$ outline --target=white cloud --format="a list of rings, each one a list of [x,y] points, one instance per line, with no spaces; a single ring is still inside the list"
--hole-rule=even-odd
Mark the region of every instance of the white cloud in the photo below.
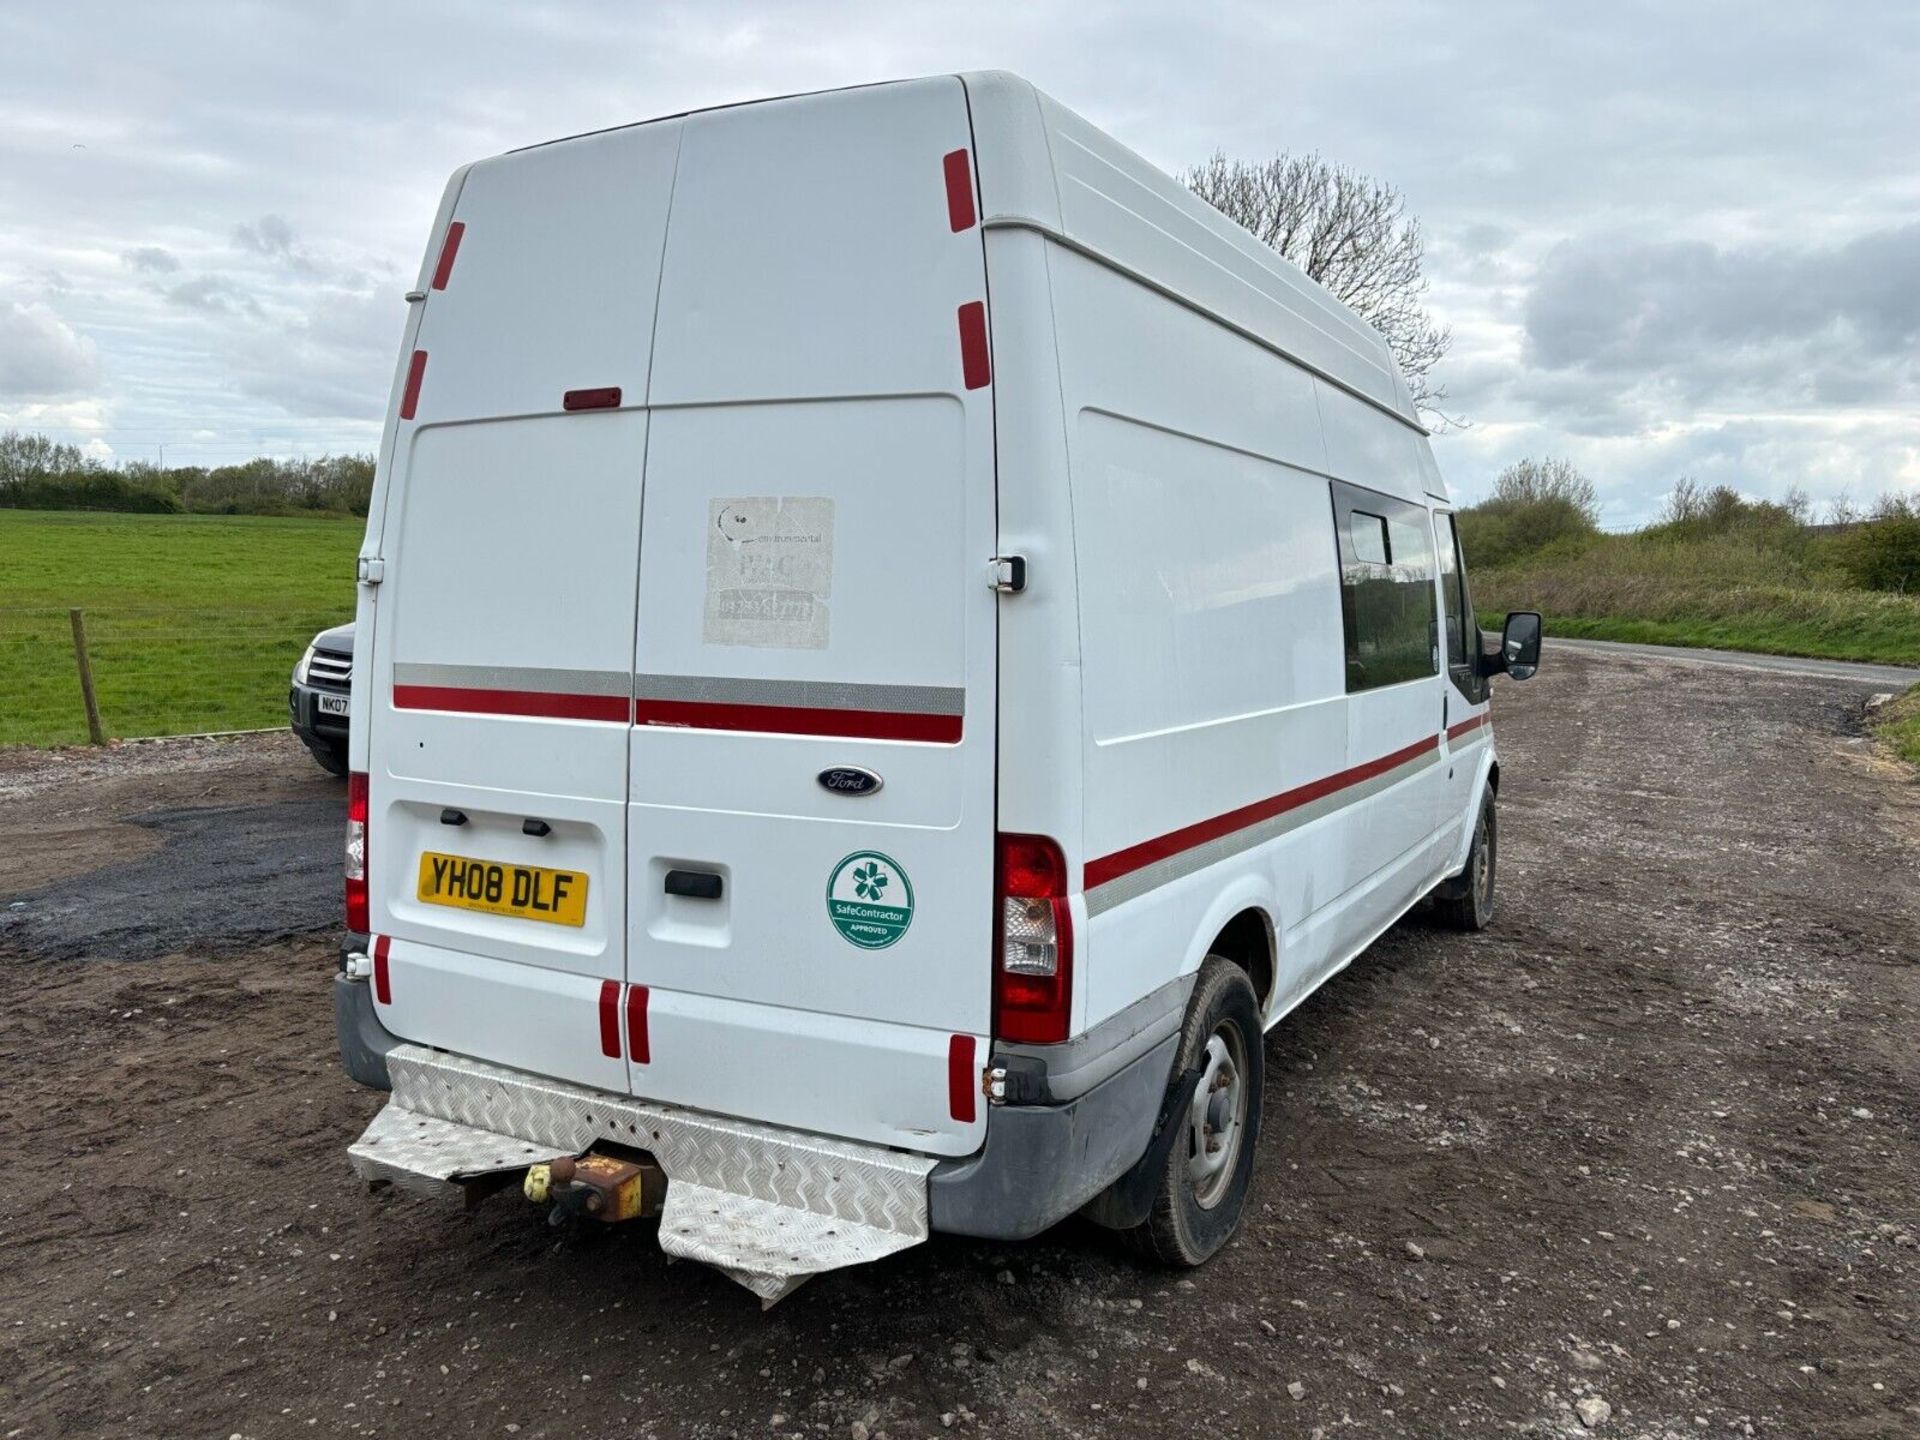
[[[94,342],[78,334],[45,303],[23,303],[0,299],[0,397],[59,397],[87,390],[96,383],[98,370]]]
[[[1910,138],[1920,132],[1920,9],[1907,0],[1860,0],[1840,24],[1821,8],[1688,6],[1637,0],[1574,12],[1525,0],[1379,0],[1341,7],[1119,3],[828,4],[823,0],[672,0],[626,9],[573,0],[479,9],[268,3],[237,10],[210,0],[158,0],[117,12],[111,36],[76,8],[17,6],[0,13],[0,50],[30,55],[0,102],[0,291],[98,342],[105,440],[121,452],[231,460],[255,445],[333,449],[374,443],[398,344],[401,293],[415,269],[445,176],[458,164],[514,146],[703,105],[912,74],[985,67],[1014,68],[1169,170],[1219,150],[1250,157],[1314,149],[1403,186],[1430,239],[1431,305],[1458,338],[1442,377],[1474,428],[1439,441],[1441,463],[1460,492],[1479,493],[1503,461],[1525,452],[1573,454],[1593,472],[1618,522],[1644,518],[1682,467],[1760,487],[1875,491],[1912,473],[1916,436],[1913,233],[1920,214]]]

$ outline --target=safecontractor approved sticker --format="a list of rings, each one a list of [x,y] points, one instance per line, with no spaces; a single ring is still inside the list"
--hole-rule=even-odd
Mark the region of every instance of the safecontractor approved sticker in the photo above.
[[[857,851],[843,858],[835,867],[827,884],[826,899],[829,918],[843,938],[862,949],[878,950],[895,944],[910,927],[915,905],[911,883],[896,861],[877,851]]]

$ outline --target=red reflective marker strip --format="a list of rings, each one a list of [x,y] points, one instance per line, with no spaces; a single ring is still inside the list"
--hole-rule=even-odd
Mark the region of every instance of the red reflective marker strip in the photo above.
[[[447,286],[465,229],[464,222],[456,221],[450,224],[431,284],[434,290],[445,290]]]
[[[404,420],[414,419],[428,356],[425,350],[415,350],[411,357],[400,410],[400,417]]]
[[[1448,728],[1446,732],[1449,740],[1456,738],[1485,724],[1490,720],[1490,714],[1483,712]]]
[[[970,1125],[976,1120],[980,1080],[975,1061],[975,1039],[970,1036],[956,1034],[950,1037],[948,1059],[948,1081],[950,1114],[955,1121]]]
[[[644,986],[628,986],[625,1007],[629,1054],[633,1063],[650,1064],[650,1043],[648,1027],[648,1011],[649,989]]]
[[[600,1044],[603,1055],[612,1058],[621,1058],[618,1004],[620,983],[613,980],[603,980],[598,1001],[598,1013]]]
[[[635,703],[635,723],[639,725],[951,743],[960,741],[964,724],[962,715],[872,711],[643,699]]]
[[[383,1005],[391,1004],[391,983],[389,958],[391,942],[391,936],[379,935],[374,938],[373,953],[373,976],[375,997],[377,1002]]]
[[[626,723],[630,702],[626,696],[586,695],[542,692],[396,684],[393,690],[393,703],[396,709],[446,711],[511,716],[602,721]]]
[[[563,394],[563,407],[567,412],[604,408],[617,408],[621,405],[622,389],[616,386],[570,390]]]
[[[965,388],[970,390],[984,387],[990,383],[991,378],[985,302],[975,301],[960,306],[957,313]]]
[[[970,172],[968,152],[964,149],[957,149],[945,155],[943,161],[950,225],[952,232],[960,232],[972,228],[976,219],[974,192]]]
[[[1420,741],[1372,761],[1316,780],[1279,794],[1088,862],[1085,868],[1085,887],[1090,889],[1167,858],[1271,818],[1384,773],[1438,748],[1439,737],[1431,734]]]

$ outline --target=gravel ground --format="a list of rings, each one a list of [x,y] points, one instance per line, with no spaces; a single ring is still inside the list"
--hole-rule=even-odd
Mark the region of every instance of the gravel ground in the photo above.
[[[1920,787],[1860,738],[1862,688],[1819,679],[1560,652],[1532,685],[1500,687],[1503,913],[1489,934],[1463,938],[1409,919],[1271,1034],[1263,1150],[1248,1225],[1212,1265],[1187,1277],[1145,1267],[1078,1222],[1018,1247],[946,1239],[809,1285],[767,1315],[721,1275],[666,1261],[640,1226],[580,1237],[549,1230],[511,1193],[464,1214],[355,1183],[342,1151],[380,1102],[338,1072],[327,995],[333,942],[307,904],[334,903],[337,839],[313,838],[340,792],[282,738],[131,747],[104,757],[0,757],[0,1008],[0,1118],[13,1150],[0,1187],[0,1436],[572,1435],[728,1436],[1772,1436],[1784,1439],[1920,1435],[1920,1058],[1912,1039],[1920,974]]]

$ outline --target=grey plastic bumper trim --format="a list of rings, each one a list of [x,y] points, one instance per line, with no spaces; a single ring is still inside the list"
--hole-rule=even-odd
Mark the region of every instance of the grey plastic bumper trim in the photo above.
[[[1078,1037],[1062,1044],[1038,1045],[1002,1043],[994,1053],[1030,1057],[1045,1066],[1050,1094],[1055,1102],[1073,1099],[1096,1087],[1178,1031],[1197,972],[1178,977],[1136,1001]]]
[[[1089,1203],[1137,1162],[1147,1149],[1171,1075],[1178,1035],[1171,1035],[1109,1077],[1066,1104],[995,1107],[989,1114],[986,1143],[976,1156],[935,1165],[928,1182],[929,1216],[933,1230],[1004,1240],[1028,1239]]]

